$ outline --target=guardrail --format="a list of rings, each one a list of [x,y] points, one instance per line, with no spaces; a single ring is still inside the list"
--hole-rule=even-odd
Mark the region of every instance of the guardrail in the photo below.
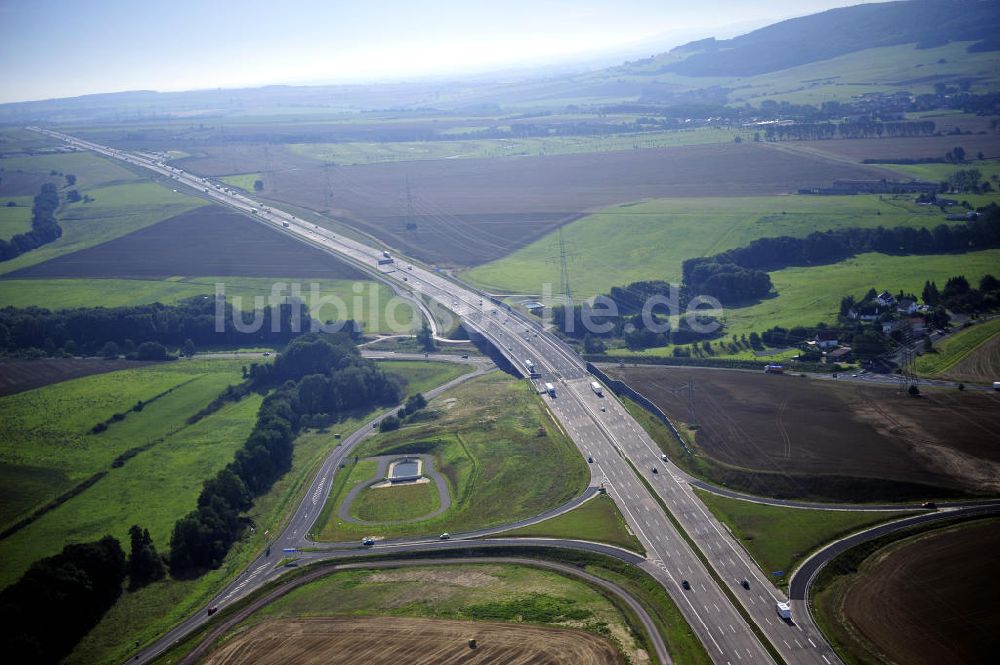
[[[665,424],[676,438],[685,452],[689,454],[692,452],[688,448],[684,439],[666,414],[647,397],[633,388],[622,380],[612,378],[589,361],[585,363],[587,371],[598,378],[618,396],[625,396],[634,401]]]

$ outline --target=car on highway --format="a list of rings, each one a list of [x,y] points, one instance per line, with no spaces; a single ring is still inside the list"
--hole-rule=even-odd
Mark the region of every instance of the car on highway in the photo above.
[[[593,456],[588,456],[587,460],[589,464],[590,463],[593,463]]]
[[[690,590],[691,587],[689,581],[685,579],[686,580],[682,580],[682,587],[686,590]]]
[[[658,474],[658,471],[656,466],[652,467],[652,473],[654,474]]]
[[[446,533],[442,533],[439,537],[440,540],[448,540],[451,538],[449,532],[444,532]]]
[[[362,545],[366,547],[370,547],[374,546],[375,542],[374,538],[372,537],[366,537],[362,539]]]
[[[665,462],[668,461],[668,458],[666,454],[661,454],[661,457],[660,455],[661,460]]]
[[[741,586],[745,589],[749,590],[750,586],[748,579],[743,579],[741,583]]]
[[[933,502],[925,502],[921,504],[922,509],[923,508],[932,510],[936,510],[937,508],[936,504]]]
[[[218,611],[218,607],[214,606],[212,607],[207,608],[207,614],[210,616],[214,614]]]

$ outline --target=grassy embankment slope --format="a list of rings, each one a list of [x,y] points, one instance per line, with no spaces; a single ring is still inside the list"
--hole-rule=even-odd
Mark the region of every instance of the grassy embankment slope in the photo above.
[[[939,342],[935,347],[935,353],[923,354],[916,359],[916,368],[919,374],[926,376],[948,376],[953,373],[953,368],[964,359],[975,353],[985,353],[987,344],[1000,333],[1000,318],[971,326],[955,333]],[[990,380],[989,377],[978,377],[979,380]]]
[[[578,539],[607,543],[644,554],[645,551],[638,539],[628,528],[624,518],[612,499],[602,494],[570,511],[545,521],[505,532],[503,536],[513,536]]]
[[[371,478],[374,467],[350,464],[334,477],[332,494],[314,528],[316,538],[326,541],[350,541],[366,536],[392,537],[468,530],[512,522],[560,505],[582,491],[588,480],[588,468],[570,440],[554,425],[541,400],[521,382],[495,372],[468,382],[435,399],[414,421],[393,432],[379,434],[358,447],[357,456],[422,453],[432,455],[435,469],[446,478],[453,503],[447,511],[432,519],[405,524],[359,525],[339,521],[337,512],[350,487]],[[394,488],[364,490],[368,492],[391,492]]]
[[[783,583],[799,563],[812,551],[837,538],[873,525],[912,514],[907,512],[881,512],[810,510],[773,506],[726,498],[695,488],[698,495],[715,517],[729,526],[733,534],[749,552],[764,573]]]

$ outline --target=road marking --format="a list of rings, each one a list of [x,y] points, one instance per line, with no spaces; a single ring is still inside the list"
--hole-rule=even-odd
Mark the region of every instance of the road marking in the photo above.
[[[816,645],[811,638],[807,638],[809,642],[813,647],[813,648],[817,648]]]
[[[830,660],[824,655],[820,654],[823,659],[827,664],[828,665],[832,665]]]

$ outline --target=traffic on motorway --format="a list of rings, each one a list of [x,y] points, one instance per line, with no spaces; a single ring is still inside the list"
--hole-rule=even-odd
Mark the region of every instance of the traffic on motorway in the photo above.
[[[693,493],[692,484],[711,487],[688,476],[662,454],[657,445],[617,399],[596,383],[575,351],[535,322],[461,283],[390,252],[335,233],[225,187],[140,154],[118,150],[48,130],[34,129],[81,149],[94,151],[166,176],[206,198],[244,212],[249,218],[357,265],[398,291],[428,297],[457,315],[471,335],[480,335],[507,357],[513,367],[534,384],[554,416],[590,464],[593,477],[586,499],[600,488],[613,498],[646,551],[646,558],[630,557],[665,588],[700,638],[714,662],[729,665],[742,661],[774,663],[773,652],[789,664],[826,664],[841,662],[810,617],[803,595],[787,596],[769,580],[736,540]],[[500,530],[450,535],[448,539],[360,543],[320,550],[307,534],[327,499],[338,464],[372,429],[367,425],[345,439],[323,463],[295,514],[262,555],[210,603],[210,608],[220,608],[243,597],[285,572],[275,567],[272,549],[296,552],[302,562],[362,555],[373,549],[383,551],[443,550],[462,546],[460,541],[489,535]],[[205,610],[193,616],[139,654],[139,663],[152,659],[209,618]],[[555,546],[605,550],[616,556],[625,557],[619,549],[572,541],[546,542]],[[489,368],[480,361],[473,372],[429,392],[429,398]],[[508,540],[483,540],[477,543],[488,547],[493,541],[510,545]]]

